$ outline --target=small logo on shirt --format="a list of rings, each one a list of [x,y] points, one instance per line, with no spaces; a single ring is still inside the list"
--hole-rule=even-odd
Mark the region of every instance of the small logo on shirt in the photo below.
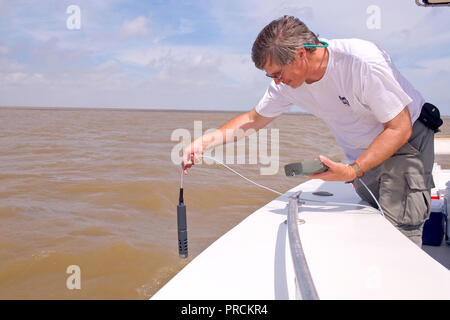
[[[350,105],[346,97],[343,97],[339,96],[339,98],[343,104],[349,107],[350,107]]]

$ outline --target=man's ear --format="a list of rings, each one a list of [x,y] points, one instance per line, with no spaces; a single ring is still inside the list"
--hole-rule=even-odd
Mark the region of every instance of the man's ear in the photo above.
[[[301,59],[303,59],[306,55],[306,50],[303,46],[299,46],[301,47],[297,48],[296,52],[296,56]]]

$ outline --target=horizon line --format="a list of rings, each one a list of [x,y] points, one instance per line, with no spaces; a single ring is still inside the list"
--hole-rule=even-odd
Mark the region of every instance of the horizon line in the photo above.
[[[230,110],[218,109],[214,110],[206,109],[186,109],[166,108],[168,109],[160,108],[135,108],[113,107],[67,107],[61,106],[57,107],[47,106],[1,106],[0,104],[0,109],[10,109],[33,110],[44,110],[67,111],[90,110],[115,111],[142,111],[165,112],[194,112],[198,113],[202,112],[219,113],[234,113],[250,111],[245,109],[239,110]],[[292,114],[309,115],[314,116],[313,114],[303,111],[291,111],[284,114]]]
[[[64,111],[91,110],[114,111],[142,111],[165,112],[191,112],[198,113],[202,112],[219,113],[232,113],[245,112],[250,110],[240,109],[232,110],[218,109],[214,110],[206,109],[188,109],[166,108],[168,109],[160,108],[136,108],[114,107],[68,107],[60,106],[56,107],[52,106],[6,106],[0,105],[0,109],[10,109],[33,110],[47,110]],[[283,114],[287,115],[305,115],[314,116],[313,114],[302,110],[296,111],[290,111]],[[441,112],[441,117],[450,118],[450,115],[442,114]]]

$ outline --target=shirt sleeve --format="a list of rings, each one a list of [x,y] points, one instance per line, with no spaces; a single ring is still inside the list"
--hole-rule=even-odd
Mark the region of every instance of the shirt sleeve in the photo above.
[[[401,112],[412,100],[403,89],[395,77],[393,69],[387,61],[376,63],[365,63],[362,67],[362,100],[363,104],[369,107],[378,121],[385,123],[391,120]]]
[[[282,93],[282,85],[276,85],[273,80],[270,85],[266,91],[264,95],[255,108],[256,112],[261,115],[265,117],[276,117],[284,113],[289,111],[292,104]]]

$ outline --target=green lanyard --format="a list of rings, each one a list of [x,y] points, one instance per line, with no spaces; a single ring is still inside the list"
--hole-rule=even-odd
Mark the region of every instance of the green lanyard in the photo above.
[[[323,41],[320,41],[318,42],[324,44],[322,45],[303,45],[303,47],[327,47],[329,46],[327,42]]]

